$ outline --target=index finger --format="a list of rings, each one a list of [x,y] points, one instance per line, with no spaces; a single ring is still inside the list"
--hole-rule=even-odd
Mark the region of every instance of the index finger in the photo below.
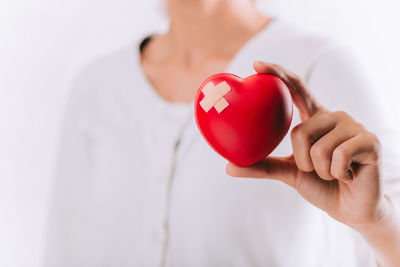
[[[258,73],[268,74],[276,76],[280,78],[288,87],[292,96],[294,104],[295,104],[299,111],[303,120],[304,120],[312,116],[316,113],[324,109],[318,102],[308,89],[305,83],[300,77],[292,72],[277,64],[267,63],[260,61],[254,61],[253,66],[254,70]]]

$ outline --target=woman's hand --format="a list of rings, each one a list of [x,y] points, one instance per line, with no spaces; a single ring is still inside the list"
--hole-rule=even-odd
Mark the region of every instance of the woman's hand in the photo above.
[[[355,228],[366,227],[377,223],[386,217],[389,209],[388,199],[383,196],[381,182],[380,144],[378,139],[373,133],[369,132],[349,115],[342,111],[329,111],[319,104],[307,88],[306,84],[296,75],[278,65],[259,62],[254,62],[254,69],[259,73],[264,73],[277,76],[283,80],[289,88],[294,102],[299,111],[302,122],[292,130],[291,136],[293,155],[285,158],[269,157],[249,167],[240,167],[228,162],[226,171],[230,176],[277,179],[295,188],[309,202],[328,213],[333,218]],[[353,103],[357,106],[357,98]]]
[[[302,122],[292,130],[291,135],[293,154],[285,158],[269,157],[249,167],[240,167],[228,162],[226,170],[229,175],[240,177],[265,178],[280,180],[293,187],[307,200],[314,205],[325,211],[333,218],[346,224],[359,232],[370,245],[382,267],[400,267],[400,211],[393,205],[389,197],[383,195],[381,182],[380,144],[377,137],[346,113],[342,111],[329,111],[319,104],[308,90],[306,84],[296,75],[278,65],[259,62],[254,62],[254,69],[259,73],[265,73],[280,77],[290,89],[293,100],[299,111]],[[353,103],[357,106],[357,98]]]

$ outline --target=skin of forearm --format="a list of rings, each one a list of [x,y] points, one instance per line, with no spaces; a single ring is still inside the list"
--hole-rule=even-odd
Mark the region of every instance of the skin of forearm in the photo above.
[[[392,202],[390,198],[385,195],[384,206],[385,211],[384,214],[380,220],[368,226],[356,227],[354,229],[359,232],[374,251],[380,267],[400,267],[400,211],[399,206]]]

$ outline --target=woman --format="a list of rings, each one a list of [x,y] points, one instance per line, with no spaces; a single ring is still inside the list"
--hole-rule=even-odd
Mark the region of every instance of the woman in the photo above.
[[[153,35],[91,64],[76,81],[67,111],[50,215],[45,258],[46,266],[361,266],[400,266],[400,228],[399,211],[394,202],[400,191],[400,172],[394,163],[397,151],[393,147],[380,153],[380,145],[375,133],[383,140],[389,140],[390,136],[384,136],[385,122],[377,108],[374,92],[349,55],[326,39],[305,33],[281,21],[259,14],[251,0],[168,0],[167,5],[171,26],[166,34]],[[220,157],[201,138],[193,118],[193,99],[199,84],[212,73],[229,72],[245,77],[253,73],[251,65],[254,60],[273,62],[284,66],[254,62],[255,71],[279,76],[290,88],[297,109],[293,123],[295,127],[274,152],[274,156],[252,166],[244,168],[228,163]],[[264,180],[235,179],[230,176],[268,178]],[[383,169],[379,160],[383,157],[387,163]],[[386,189],[383,182],[391,184]]]

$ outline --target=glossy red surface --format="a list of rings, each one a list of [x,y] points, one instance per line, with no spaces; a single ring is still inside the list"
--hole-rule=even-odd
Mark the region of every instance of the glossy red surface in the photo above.
[[[293,111],[293,106],[291,96],[288,88],[280,79],[272,75],[260,74],[256,74],[243,79],[235,75],[227,73],[222,73],[211,76],[203,82],[197,93],[195,101],[195,116],[197,125],[201,133],[209,145],[224,158],[240,166],[247,166],[255,163],[261,160],[270,154],[278,145],[287,133],[291,123]],[[205,97],[201,89],[209,82],[213,82],[216,85],[225,80],[232,90],[224,96],[229,104],[220,114],[213,108],[206,113],[198,103]]]

